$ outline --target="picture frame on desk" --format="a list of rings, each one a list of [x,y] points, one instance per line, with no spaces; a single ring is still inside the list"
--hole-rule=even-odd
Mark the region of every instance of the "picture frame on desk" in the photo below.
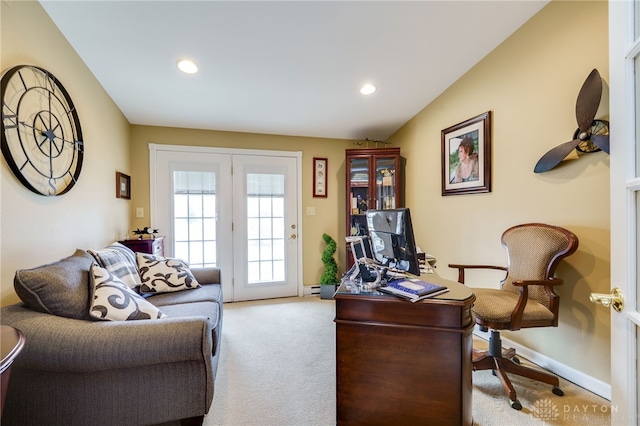
[[[491,112],[489,111],[442,130],[441,134],[442,154],[442,196],[491,192]]]
[[[327,176],[328,158],[323,158],[313,157],[313,197],[327,198]]]

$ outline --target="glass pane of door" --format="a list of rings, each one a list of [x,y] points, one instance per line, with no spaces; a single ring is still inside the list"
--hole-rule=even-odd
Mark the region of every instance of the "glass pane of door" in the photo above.
[[[284,210],[284,174],[271,174],[249,173],[247,177],[247,192],[246,196],[247,208],[247,243],[248,283],[252,284],[285,280],[285,233]]]
[[[216,177],[214,172],[194,171],[174,171],[173,175],[174,241],[174,249],[175,257],[186,260],[193,267],[210,267],[217,266],[216,247],[217,240],[216,235]]]
[[[635,283],[636,302],[634,315],[631,317],[635,319],[634,325],[636,340],[636,352],[634,356],[636,360],[635,371],[635,403],[629,406],[635,406],[636,415],[640,408],[640,391],[638,382],[640,362],[637,355],[640,344],[638,341],[638,319],[640,316],[640,275],[638,272],[638,260],[640,260],[640,237],[638,233],[640,224],[640,193],[635,186],[634,190],[635,200],[635,222],[636,230],[635,234],[636,257],[633,267],[633,275]],[[634,130],[634,143],[636,163],[633,175],[638,178],[640,174],[640,149],[638,149],[640,142],[640,120],[638,120],[638,111],[640,111],[640,55],[636,54],[633,60],[634,77],[633,82],[633,106],[635,122],[633,122]],[[632,3],[634,20],[634,46],[637,47],[640,42],[640,2],[636,1]],[[637,416],[634,422],[638,422]]]
[[[640,37],[640,6],[638,6],[639,1],[635,0],[633,7],[634,23],[634,33],[633,37],[635,41],[636,40]]]
[[[639,110],[640,106],[640,90],[637,89],[640,88],[640,56],[636,56],[634,60],[634,69],[636,70],[634,74],[634,83],[636,88],[635,93],[635,105],[636,115]],[[635,155],[636,161],[636,165],[635,169],[634,176],[638,177],[640,169],[640,150],[636,149]],[[635,135],[636,145],[640,140],[640,122],[636,120],[635,125]],[[635,8],[640,10],[640,7]],[[640,41],[636,41],[637,44]]]

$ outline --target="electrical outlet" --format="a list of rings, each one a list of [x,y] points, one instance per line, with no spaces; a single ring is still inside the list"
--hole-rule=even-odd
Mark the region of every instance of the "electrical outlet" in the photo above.
[[[144,208],[140,207],[137,207],[136,210],[136,218],[144,218]]]
[[[307,215],[310,216],[314,216],[316,215],[316,211],[315,207],[307,207]]]

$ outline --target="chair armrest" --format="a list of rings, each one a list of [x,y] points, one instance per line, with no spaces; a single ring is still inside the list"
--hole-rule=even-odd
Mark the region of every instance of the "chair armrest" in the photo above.
[[[212,333],[211,326],[205,317],[171,318],[156,320],[122,321],[89,321],[66,318],[33,311],[21,305],[13,305],[2,308],[2,324],[10,325],[22,331],[26,338],[25,347],[14,364],[27,368],[46,371],[83,372],[91,372],[115,369],[142,367],[152,365],[188,361],[211,363]]]
[[[550,286],[563,285],[563,280],[559,278],[551,278],[548,280],[517,280],[512,282],[513,285],[520,287],[532,285]]]
[[[206,267],[204,268],[191,268],[192,273],[196,279],[200,284],[220,284],[221,282],[220,268],[214,267]]]
[[[539,286],[544,286],[546,292],[550,298],[551,302],[553,303],[554,298],[558,297],[552,286],[557,285],[562,285],[564,280],[557,278],[551,278],[547,280],[516,280],[512,282],[512,285],[519,288],[520,293],[518,302],[515,307],[511,316],[511,330],[519,330],[521,327],[522,317],[529,298],[528,293],[528,287],[536,285]]]
[[[491,265],[476,265],[454,264],[449,264],[448,267],[458,269],[458,282],[464,284],[465,282],[465,269],[489,269],[507,271],[507,267]]]

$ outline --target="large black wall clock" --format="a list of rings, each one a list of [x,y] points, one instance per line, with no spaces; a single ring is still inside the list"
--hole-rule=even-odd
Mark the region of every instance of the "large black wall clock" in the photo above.
[[[1,78],[2,117],[1,140],[1,149],[4,157],[13,173],[25,187],[38,194],[46,196],[56,196],[68,192],[78,180],[82,167],[84,152],[84,146],[78,114],[68,93],[56,77],[44,69],[36,66],[21,65],[9,69]]]

